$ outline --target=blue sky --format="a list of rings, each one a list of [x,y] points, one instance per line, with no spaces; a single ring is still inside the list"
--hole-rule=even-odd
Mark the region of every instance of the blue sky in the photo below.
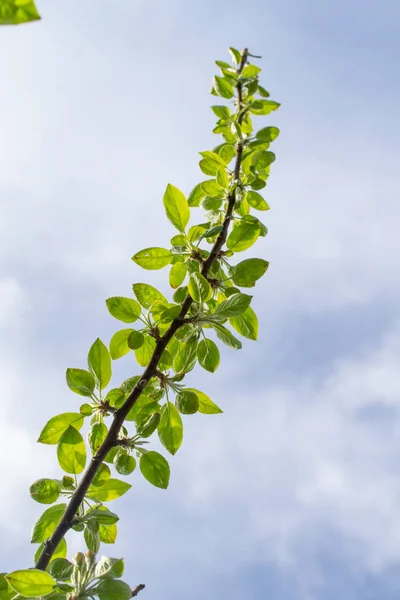
[[[132,492],[114,504],[122,520],[117,544],[101,552],[126,558],[130,583],[146,582],[145,598],[210,598],[296,600],[392,600],[400,594],[400,503],[399,452],[400,360],[399,207],[398,156],[400,87],[397,82],[400,5],[396,2],[246,1],[192,3],[185,1],[41,2],[42,22],[0,31],[1,94],[0,179],[0,370],[1,570],[32,565],[28,531],[41,509],[28,498],[27,487],[37,477],[58,475],[54,450],[34,443],[42,424],[52,415],[77,408],[79,401],[64,386],[65,367],[85,365],[87,349],[98,335],[107,342],[117,327],[105,309],[104,298],[129,294],[132,282],[147,281],[166,289],[166,272],[141,272],[129,259],[141,247],[167,244],[173,230],[165,220],[161,199],[169,181],[187,193],[201,178],[197,153],[215,145],[209,90],[216,59],[227,59],[227,46],[246,47],[262,57],[263,83],[283,106],[261,124],[279,125],[282,134],[275,144],[277,158],[267,190],[269,236],[258,243],[257,254],[271,260],[268,275],[256,286],[253,303],[260,318],[260,340],[235,353],[224,349],[222,364],[214,376],[196,370],[190,378],[224,408],[224,416],[186,418],[184,446],[171,461],[172,479],[168,492],[152,488],[135,473]],[[137,371],[129,356],[115,365],[116,382]],[[71,549],[79,548],[79,539],[71,538]]]

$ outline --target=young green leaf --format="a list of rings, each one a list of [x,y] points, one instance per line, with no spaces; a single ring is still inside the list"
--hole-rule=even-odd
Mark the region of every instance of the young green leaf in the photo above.
[[[128,323],[132,323],[136,321],[141,314],[141,308],[138,302],[130,298],[120,297],[111,297],[106,300],[106,303],[108,310],[113,317],[123,322]]]
[[[100,546],[100,542],[99,527],[96,522],[89,521],[85,526],[84,535],[84,539],[86,543],[88,550],[92,551],[95,555],[99,550]]]
[[[5,578],[13,590],[22,596],[27,598],[32,597],[36,598],[50,594],[56,586],[56,582],[50,574],[44,571],[36,569],[29,569],[27,570],[19,570],[8,574]]]
[[[178,288],[183,282],[186,276],[187,272],[187,268],[186,264],[182,262],[178,262],[172,266],[169,276],[169,280],[170,286],[174,289]]]
[[[95,587],[93,591],[96,596],[98,596],[99,600],[130,600],[132,596],[132,591],[130,587],[125,583],[119,580],[111,579],[102,579],[99,584]]]
[[[61,485],[58,480],[48,479],[39,479],[33,483],[30,487],[30,494],[33,500],[43,504],[51,504],[55,502],[58,498],[60,494],[61,490]]]
[[[202,188],[202,183],[198,183],[193,189],[189,195],[188,199],[188,203],[189,207],[197,207],[199,206],[201,201],[206,195]]]
[[[223,320],[228,318],[237,316],[243,313],[247,308],[249,306],[252,299],[252,296],[240,293],[236,293],[231,295],[225,300],[220,303],[217,307],[215,311],[211,316],[212,320],[218,319],[219,320]]]
[[[227,245],[228,249],[234,252],[238,252],[243,251],[247,249],[253,245],[257,240],[260,233],[260,229],[257,223],[242,221],[238,226],[234,228],[228,237],[227,241]]]
[[[190,295],[194,301],[200,303],[207,302],[212,296],[212,289],[209,283],[204,276],[199,273],[194,273],[189,277],[188,290]]]
[[[110,354],[107,348],[101,340],[98,337],[91,347],[88,354],[88,362],[89,370],[92,372],[96,379],[98,387],[102,390],[107,386],[111,378],[112,373],[111,360]]]
[[[99,533],[101,542],[105,543],[106,544],[114,544],[116,540],[118,532],[118,529],[116,524],[111,524],[113,525],[99,525]]]
[[[79,474],[84,470],[86,463],[86,449],[82,435],[73,427],[70,425],[62,435],[58,443],[57,450],[57,457],[61,468],[66,472],[72,474]]]
[[[232,47],[229,47],[229,51],[232,57],[233,63],[235,67],[238,67],[240,65],[241,59],[241,53],[236,49]]]
[[[67,555],[67,544],[65,538],[63,538],[57,547],[52,555],[51,561],[50,565],[52,565],[55,560],[65,559]],[[35,564],[37,562],[45,546],[45,542],[42,542],[35,553],[34,560]],[[54,573],[49,569],[50,573],[54,576]],[[1,592],[0,595],[0,600],[4,600],[1,597]]]
[[[109,347],[112,360],[115,360],[127,354],[131,349],[128,343],[129,338],[132,333],[139,333],[132,329],[124,329],[119,331],[118,331],[112,336]]]
[[[167,300],[164,295],[151,285],[142,283],[133,284],[133,291],[137,299],[142,306],[146,309],[150,309],[153,303],[157,301],[167,304]]]
[[[264,140],[268,142],[273,142],[278,136],[280,132],[278,128],[270,126],[271,127],[265,127],[260,130],[256,133],[256,138],[259,139]]]
[[[75,429],[79,429],[82,427],[84,420],[80,413],[64,413],[54,417],[49,420],[42,430],[38,439],[38,442],[45,444],[57,444],[62,435],[71,424]]]
[[[246,65],[242,71],[241,76],[244,78],[249,78],[253,77],[259,73],[260,73],[261,69],[255,65],[249,64],[247,65]]]
[[[226,78],[218,76],[214,76],[214,88],[221,97],[228,99],[232,98],[234,95],[233,89],[231,84],[228,82]]]
[[[48,570],[53,577],[58,581],[65,581],[69,580],[72,574],[74,567],[73,563],[66,559],[61,557],[58,557],[51,561]]]
[[[111,476],[111,471],[107,464],[102,463],[99,467],[94,478],[92,482],[92,485],[96,487],[101,487],[109,480]]]
[[[218,368],[220,361],[220,356],[218,348],[214,342],[207,338],[201,341],[198,345],[197,352],[197,357],[200,365],[206,370],[213,373]]]
[[[250,106],[250,110],[253,114],[260,115],[266,115],[279,108],[280,104],[274,101],[268,100],[254,100]]]
[[[237,285],[244,287],[251,287],[259,279],[264,275],[268,268],[269,264],[267,260],[254,258],[255,259],[247,259],[241,262],[233,268],[232,280]]]
[[[139,365],[143,367],[146,367],[150,361],[153,354],[156,346],[156,342],[153,338],[148,335],[145,335],[143,343],[138,349],[134,350],[136,359]]]
[[[186,198],[180,190],[171,184],[168,184],[163,199],[163,201],[167,216],[170,221],[180,232],[184,232],[190,217],[190,212]]]
[[[0,25],[16,25],[33,21],[38,20],[41,18],[37,10],[33,0],[9,0],[5,1],[3,0],[0,7]]]
[[[91,416],[93,413],[94,408],[90,405],[91,404],[85,403],[80,406],[80,414],[84,417]]]
[[[260,85],[258,85],[258,91],[261,97],[268,98],[270,95],[268,91],[263,87]]]
[[[135,470],[136,466],[136,461],[134,457],[130,455],[125,451],[121,451],[116,454],[113,463],[115,468],[118,473],[125,476],[129,475]]]
[[[252,207],[257,210],[264,211],[269,210],[269,207],[270,208],[268,204],[265,200],[258,192],[250,190],[246,195],[246,199],[249,205]]]
[[[233,328],[239,333],[245,337],[252,340],[257,340],[258,336],[258,320],[256,315],[251,307],[249,306],[244,313],[239,316],[230,318],[229,321]]]
[[[102,556],[96,565],[94,574],[95,578],[103,579],[114,578],[118,578],[122,576],[124,571],[124,563],[123,559],[110,558]]]
[[[183,437],[183,424],[179,413],[175,406],[171,402],[167,402],[163,407],[161,414],[161,419],[158,428],[158,432],[159,438],[164,447],[173,455],[177,452],[181,445]]]
[[[228,346],[234,349],[242,349],[242,344],[229,330],[219,323],[213,323],[213,327],[219,339]]]
[[[195,393],[198,399],[199,403],[198,412],[204,414],[219,414],[223,412],[205,393],[193,388],[186,388],[185,392],[190,392]]]
[[[98,423],[94,423],[91,427],[88,434],[88,439],[89,447],[94,455],[98,450],[104,441],[108,433],[108,429],[106,425],[102,422]]]
[[[196,413],[199,407],[199,401],[197,395],[194,393],[185,389],[180,392],[176,397],[175,404],[177,408],[181,414],[192,414]]]
[[[31,543],[38,543],[43,542],[49,538],[54,532],[64,514],[67,504],[58,504],[49,508],[43,513],[34,526],[31,538]]]
[[[102,487],[98,487],[90,486],[90,487],[87,493],[87,498],[101,502],[108,502],[118,498],[125,494],[132,486],[125,482],[114,478],[110,478]]]
[[[190,341],[180,344],[179,349],[174,358],[173,363],[173,368],[176,373],[186,373],[193,369],[196,363],[197,357],[197,340],[193,338]]]
[[[85,370],[69,368],[66,372],[66,379],[68,387],[74,392],[80,395],[89,397],[93,394],[95,387],[95,381],[93,375],[89,372]]]
[[[153,485],[163,489],[167,489],[170,477],[170,468],[166,459],[160,454],[154,451],[150,451],[141,455],[140,462],[140,470],[144,477]]]
[[[201,183],[202,188],[205,196],[207,195],[211,197],[214,197],[223,195],[224,189],[217,183],[215,179],[210,179]]]
[[[130,421],[134,421],[137,426],[141,425],[143,423],[148,419],[150,415],[159,410],[159,405],[157,401],[150,397],[143,394],[142,393],[136,401],[129,413],[126,420]]]
[[[212,105],[211,108],[215,115],[220,119],[229,119],[230,117],[230,111],[228,107],[224,105]]]
[[[128,347],[133,350],[136,350],[140,348],[144,343],[144,335],[140,331],[132,330],[128,338],[127,343]]]
[[[157,270],[161,269],[170,264],[173,258],[173,253],[169,250],[157,247],[151,247],[140,251],[133,256],[132,259],[138,265],[147,270]]]

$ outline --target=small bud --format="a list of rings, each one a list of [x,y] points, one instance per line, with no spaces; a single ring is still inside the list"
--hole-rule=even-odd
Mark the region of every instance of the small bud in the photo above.
[[[73,559],[76,565],[79,566],[83,564],[85,560],[85,557],[83,553],[81,552],[79,552],[75,554],[74,559]]]

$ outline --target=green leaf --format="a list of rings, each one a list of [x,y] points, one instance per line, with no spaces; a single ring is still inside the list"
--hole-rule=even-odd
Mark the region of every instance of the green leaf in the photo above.
[[[84,419],[80,413],[63,413],[50,419],[42,430],[38,439],[38,442],[45,444],[57,444],[62,435],[68,428],[71,424],[75,429],[79,429],[83,426]]]
[[[91,509],[85,514],[84,518],[87,522],[91,520],[95,521],[99,524],[111,525],[116,523],[119,521],[119,517],[114,513],[110,511],[103,506],[99,507],[95,507]]]
[[[201,201],[206,195],[202,188],[202,183],[198,183],[193,189],[189,195],[188,199],[188,203],[189,207],[195,207],[199,206]]]
[[[271,126],[263,128],[256,133],[256,138],[270,142],[273,142],[278,136],[280,132],[280,130],[276,127]]]
[[[227,188],[229,184],[229,181],[227,173],[225,167],[221,166],[218,170],[216,174],[216,180],[219,185],[224,188]]]
[[[120,475],[124,475],[126,476],[131,474],[135,470],[136,466],[136,461],[134,457],[130,455],[125,451],[120,451],[115,457],[113,463],[116,470]]]
[[[254,100],[250,106],[250,110],[253,114],[260,115],[266,115],[279,108],[280,104],[274,101],[268,100]]]
[[[111,297],[106,300],[106,304],[109,312],[115,318],[126,323],[132,323],[136,321],[141,314],[141,308],[138,302],[130,298],[120,297]]]
[[[267,203],[264,199],[258,192],[254,191],[248,191],[247,196],[246,194],[246,199],[250,206],[256,209],[256,210],[265,211],[270,209],[269,205]]]
[[[129,412],[127,418],[128,421],[134,421],[136,424],[138,426],[146,421],[149,417],[151,415],[159,409],[159,405],[157,401],[152,398],[142,394],[135,402],[133,406]]]
[[[173,258],[173,253],[169,250],[157,247],[152,247],[140,251],[133,256],[132,259],[134,262],[143,268],[149,270],[157,270],[161,269],[170,264]]]
[[[146,309],[150,308],[154,302],[158,301],[164,303],[168,302],[164,295],[151,285],[142,283],[133,284],[133,291],[137,299],[142,306]]]
[[[247,308],[249,306],[252,299],[252,296],[240,293],[235,293],[220,303],[217,307],[215,311],[211,316],[213,320],[216,318],[219,320],[237,316],[243,313]]]
[[[74,392],[80,395],[85,396],[91,396],[95,388],[95,381],[93,375],[89,372],[85,370],[69,368],[66,372],[66,379],[68,387]]]
[[[128,347],[133,350],[136,350],[140,348],[144,343],[145,338],[143,334],[140,331],[132,330],[128,338],[127,343]]]
[[[84,417],[91,416],[93,413],[93,408],[90,404],[86,403],[85,403],[80,406],[80,414]]]
[[[186,391],[195,393],[198,398],[199,403],[198,412],[204,414],[219,414],[223,412],[205,393],[193,388],[186,388],[185,392]]]
[[[123,391],[119,388],[114,388],[110,390],[109,391],[106,396],[105,401],[109,402],[110,406],[118,409],[122,406],[125,400],[125,395]]]
[[[170,286],[174,289],[178,288],[183,282],[186,276],[187,272],[187,267],[185,263],[180,262],[173,265],[170,272],[169,276],[169,280]]]
[[[167,216],[170,221],[179,231],[183,233],[190,218],[190,212],[187,200],[183,193],[179,189],[168,183],[163,199],[163,201]]]
[[[236,153],[236,149],[234,145],[230,144],[222,144],[222,145],[218,147],[218,153],[221,157],[224,160],[225,164],[229,164],[232,160]]]
[[[0,7],[0,25],[16,25],[41,19],[40,16],[33,1],[34,0],[2,0]]]
[[[101,502],[108,502],[118,498],[125,494],[132,486],[125,482],[114,478],[110,478],[102,487],[98,488],[90,486],[86,496],[89,498]]]
[[[15,593],[8,584],[5,577],[6,577],[7,573],[0,573],[0,600],[11,600],[15,595]]]
[[[140,470],[144,477],[153,485],[160,488],[165,489],[168,487],[170,478],[170,468],[166,459],[160,454],[154,451],[150,451],[141,455],[140,462]]]
[[[189,276],[188,290],[191,296],[194,301],[199,303],[206,302],[212,297],[212,291],[211,287],[209,283],[204,276],[199,273],[194,273]]]
[[[232,47],[229,47],[229,51],[231,55],[235,66],[237,67],[240,65],[241,59],[241,53],[236,49]]]
[[[44,571],[36,569],[29,569],[27,570],[20,570],[10,573],[6,576],[6,580],[15,592],[24,597],[34,597],[45,596],[51,593],[56,585],[56,582],[50,574]]]
[[[190,340],[190,341],[180,344],[179,350],[175,356],[173,362],[173,368],[176,373],[186,373],[193,369],[195,365],[197,358],[197,340],[195,339]]]
[[[221,97],[229,99],[233,97],[234,95],[233,89],[231,84],[228,82],[226,78],[218,76],[214,76],[214,88]]]
[[[98,423],[94,423],[90,429],[88,435],[88,439],[89,447],[94,455],[99,449],[107,436],[108,430],[107,426],[102,422]]]
[[[60,542],[52,555],[50,564],[52,564],[54,560],[59,559],[65,559],[67,552],[67,544],[65,538],[62,538],[61,542]],[[42,542],[35,553],[34,560],[35,564],[38,561],[45,546],[45,542]],[[50,573],[54,576],[53,572]],[[1,593],[0,595],[0,600],[1,600]]]
[[[43,542],[49,538],[53,534],[65,512],[67,505],[65,504],[58,504],[49,508],[43,513],[34,526],[31,538],[31,543],[38,543]]]
[[[252,340],[257,340],[258,334],[258,320],[256,315],[250,305],[243,314],[239,316],[228,319],[233,328],[239,333],[245,337]]]
[[[247,259],[241,262],[233,268],[232,280],[235,284],[243,287],[247,287],[251,286],[264,275],[268,268],[269,264],[267,260],[254,258],[255,259]]]
[[[175,406],[169,401],[162,407],[161,418],[158,428],[158,432],[159,438],[164,447],[173,455],[175,454],[181,445],[183,437],[183,424],[179,413]]]
[[[102,579],[93,591],[95,595],[99,597],[99,600],[130,600],[132,596],[132,591],[130,587],[125,583],[119,580],[111,579]]]
[[[170,242],[172,246],[177,247],[186,246],[187,244],[186,236],[183,234],[177,234],[171,238]]]
[[[110,354],[112,359],[115,360],[127,354],[131,349],[128,343],[129,338],[132,333],[138,333],[131,329],[124,329],[115,333],[112,337],[110,343]]]
[[[92,486],[98,487],[102,487],[110,478],[111,474],[110,468],[106,464],[102,463],[99,467],[94,478],[92,482]]]
[[[60,482],[56,480],[43,478],[36,481],[30,486],[30,494],[33,499],[38,502],[44,504],[51,504],[55,502],[58,498],[60,494],[61,488]]]
[[[111,378],[112,373],[111,360],[110,354],[107,348],[101,340],[98,337],[91,347],[88,354],[88,365],[90,370],[94,375],[100,389],[104,389],[108,384]]]
[[[86,525],[84,532],[84,539],[86,543],[88,550],[89,550],[96,554],[99,550],[100,546],[100,542],[99,527],[96,522],[89,521]]]
[[[211,108],[215,115],[220,119],[229,119],[230,115],[230,111],[229,108],[224,105],[213,105],[215,106],[211,106]]]
[[[99,525],[99,533],[101,542],[108,544],[114,544],[116,540],[118,531],[117,525],[115,524],[111,524],[113,525]]]
[[[259,85],[258,86],[258,91],[261,96],[267,98],[270,96],[269,92],[263,87]]]
[[[252,154],[252,164],[256,167],[257,171],[261,172],[262,170],[266,169],[274,162],[276,158],[274,153],[270,151],[264,150],[258,150]],[[263,176],[264,180],[266,178]]]
[[[219,339],[228,346],[234,349],[242,349],[242,343],[226,328],[222,325],[218,323],[213,323],[212,325]]]
[[[72,474],[79,474],[84,470],[86,463],[86,448],[81,434],[74,427],[69,426],[59,440],[57,448],[57,457],[61,468],[66,472]]]
[[[124,571],[124,563],[123,559],[110,558],[102,556],[96,565],[95,570],[94,577],[102,579],[109,578],[118,578],[122,576]]]
[[[156,346],[156,342],[153,338],[148,335],[146,335],[143,342],[142,346],[135,350],[135,356],[138,363],[141,367],[146,367],[150,361],[153,354]]]
[[[209,222],[206,223],[198,224],[191,227],[190,228],[188,232],[188,237],[189,241],[193,243],[194,242],[201,238],[201,237],[204,233],[209,228],[210,224]]]
[[[244,68],[241,73],[242,77],[247,78],[253,77],[259,73],[260,73],[261,69],[255,65],[249,64],[244,67]]]
[[[202,188],[205,194],[211,197],[214,197],[222,195],[224,191],[222,187],[219,185],[215,179],[210,179],[201,183]]]
[[[199,405],[199,401],[197,395],[194,393],[185,389],[180,392],[176,397],[175,404],[177,408],[181,414],[193,414],[197,412]]]
[[[220,356],[218,348],[214,342],[207,338],[201,341],[198,345],[197,352],[197,357],[200,365],[206,370],[212,373],[215,372],[220,362]]]
[[[227,247],[234,252],[238,252],[243,251],[247,249],[253,245],[257,240],[260,233],[260,229],[257,223],[242,221],[239,225],[234,228],[230,234],[227,240]]]
[[[71,562],[64,558],[57,558],[51,561],[48,569],[51,575],[58,581],[69,580],[73,572],[74,566]]]

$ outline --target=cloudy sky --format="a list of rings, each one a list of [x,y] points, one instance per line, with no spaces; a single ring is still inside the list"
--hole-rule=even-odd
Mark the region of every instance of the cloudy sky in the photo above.
[[[0,31],[1,113],[0,154],[0,471],[0,556],[2,572],[33,564],[28,531],[41,511],[26,492],[34,478],[59,475],[53,448],[34,444],[39,431],[49,416],[78,408],[80,399],[65,388],[65,367],[85,367],[87,349],[98,335],[107,343],[117,327],[105,309],[105,297],[130,294],[132,282],[147,281],[167,290],[167,272],[145,273],[129,260],[142,247],[167,244],[173,232],[164,215],[161,198],[169,181],[187,193],[201,178],[197,153],[215,145],[209,90],[216,59],[226,60],[230,44],[262,55],[262,82],[282,108],[258,125],[276,124],[282,131],[274,149],[278,156],[267,188],[269,236],[258,243],[257,254],[271,261],[269,273],[255,288],[253,305],[260,318],[260,342],[246,342],[240,353],[224,349],[221,367],[214,376],[198,370],[189,378],[223,407],[224,415],[187,417],[183,447],[171,461],[172,479],[167,493],[152,487],[135,473],[132,491],[113,506],[121,516],[118,544],[101,552],[127,558],[126,580],[148,584],[142,599],[321,600],[395,600],[400,594],[400,321],[398,165],[400,88],[398,74],[400,4],[394,0],[343,0],[336,3],[318,0],[171,1],[115,0],[108,2],[38,0],[42,22]],[[115,364],[115,382],[138,372],[130,356]],[[79,539],[71,538],[71,549],[79,548]]]

